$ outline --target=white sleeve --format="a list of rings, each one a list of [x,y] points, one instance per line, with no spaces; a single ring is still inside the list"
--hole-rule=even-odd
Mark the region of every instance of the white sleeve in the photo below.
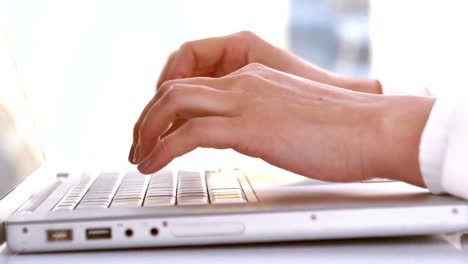
[[[421,172],[425,183],[429,190],[436,194],[446,193],[466,199],[468,199],[468,169],[466,164],[468,160],[467,154],[468,146],[468,100],[454,100],[450,98],[440,98],[436,100],[422,134],[421,139],[419,153],[419,157]]]

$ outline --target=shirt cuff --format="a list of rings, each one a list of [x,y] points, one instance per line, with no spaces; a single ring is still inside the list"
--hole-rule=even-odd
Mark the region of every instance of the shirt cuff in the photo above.
[[[466,155],[468,143],[467,137],[468,133],[468,99],[466,95],[460,94],[457,99],[452,101],[456,107],[452,119],[452,123],[448,129],[449,133],[447,145],[447,148],[444,159],[445,159],[442,171],[442,186],[449,194],[468,200],[468,176],[466,172]]]
[[[447,193],[442,183],[443,168],[448,144],[449,133],[453,124],[454,114],[456,109],[456,105],[453,100],[448,99],[438,98],[434,104],[422,134],[419,150],[419,160],[421,173],[426,186],[429,190],[435,194]]]

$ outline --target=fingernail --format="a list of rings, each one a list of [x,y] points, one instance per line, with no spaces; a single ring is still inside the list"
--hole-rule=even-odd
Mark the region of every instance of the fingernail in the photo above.
[[[133,158],[134,154],[134,148],[133,143],[130,149],[128,160],[133,163],[134,162]]]
[[[137,163],[138,163],[140,155],[140,144],[136,144],[138,145],[135,148],[134,154],[133,155],[135,165]]]
[[[152,159],[151,161],[151,156],[148,157],[139,164],[137,168],[138,168],[138,170],[142,172],[146,172],[148,168],[151,163]]]

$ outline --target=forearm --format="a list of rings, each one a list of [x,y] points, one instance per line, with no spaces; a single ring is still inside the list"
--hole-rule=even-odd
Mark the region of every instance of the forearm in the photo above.
[[[374,168],[372,170],[377,177],[382,177],[394,180],[403,181],[418,186],[425,187],[420,168],[419,161],[419,147],[422,133],[435,100],[435,98],[411,96],[376,96],[378,101],[379,117],[375,129],[375,136],[371,151],[375,156]]]

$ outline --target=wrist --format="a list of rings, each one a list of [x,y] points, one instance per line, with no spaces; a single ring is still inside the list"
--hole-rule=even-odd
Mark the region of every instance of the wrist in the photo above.
[[[435,100],[435,98],[410,96],[378,96],[375,127],[373,128],[372,149],[370,152],[373,159],[371,172],[375,177],[379,177],[406,182],[418,186],[425,187],[419,164],[419,148],[422,132],[424,128]]]

